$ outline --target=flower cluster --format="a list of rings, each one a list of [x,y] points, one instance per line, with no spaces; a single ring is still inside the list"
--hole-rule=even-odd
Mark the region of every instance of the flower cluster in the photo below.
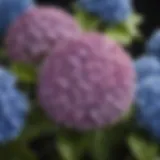
[[[159,139],[160,141],[160,131],[159,126],[160,116],[159,118],[160,112],[160,105],[159,101],[160,93],[160,86],[159,88],[160,82],[160,76],[158,75],[154,75],[156,76],[150,76],[143,81],[142,83],[138,84],[137,88],[136,99],[137,108],[136,112],[136,116],[138,123],[141,126],[139,127],[145,128],[148,132],[152,134],[153,137]]]
[[[12,60],[20,62],[31,63],[37,63],[41,62],[50,51],[50,50],[55,48],[54,47],[58,42],[61,43],[64,39],[68,39],[77,37],[80,32],[80,28],[76,22],[77,21],[73,19],[71,15],[60,9],[53,7],[45,7],[37,6],[32,8],[26,12],[18,19],[10,27],[6,37],[6,49],[9,56]]]
[[[159,104],[160,90],[159,86],[160,84],[160,63],[159,59],[160,51],[160,31],[156,30],[146,44],[146,55],[142,57],[139,58],[135,63],[135,65],[137,73],[137,79],[136,100],[136,114],[137,120],[141,127],[147,130],[151,133],[154,138],[160,139],[159,121],[160,121],[159,115],[160,111],[160,102]]]
[[[40,109],[56,127],[56,133],[59,137],[59,129],[64,127],[67,131],[71,129],[80,132],[91,131],[105,128],[109,129],[123,119],[126,123],[125,118],[134,102],[136,114],[136,124],[150,133],[152,137],[160,140],[160,129],[159,129],[160,115],[160,30],[156,30],[146,43],[145,49],[145,53],[134,62],[129,54],[118,42],[125,44],[129,43],[132,37],[136,37],[138,33],[135,27],[139,20],[134,12],[131,0],[76,0],[77,13],[72,15],[65,10],[56,6],[50,6],[38,5],[32,0],[0,0],[0,38],[3,38],[4,49],[9,63],[6,68],[11,68],[12,72],[15,68],[13,66],[20,65],[23,73],[28,75],[22,67],[29,69],[35,66],[32,73],[37,75],[28,78],[30,81],[18,79],[19,75],[15,75],[3,67],[0,67],[0,144],[6,143],[16,139],[22,132],[26,122],[28,113],[30,109],[28,104],[31,104],[33,110]],[[30,103],[26,94],[22,93],[18,87],[17,80],[28,92],[28,86],[33,85],[35,89],[30,97]],[[104,137],[99,136],[99,132],[96,132],[94,139],[95,144],[101,144]],[[63,138],[57,137],[57,147],[61,146],[59,140],[63,142]],[[39,125],[35,124],[33,132],[42,131],[35,128]],[[91,25],[88,17],[95,20]],[[101,150],[98,150],[97,155],[101,155]],[[33,115],[31,118],[38,120]],[[19,141],[26,142],[23,138]],[[25,131],[29,128],[27,124]],[[42,126],[48,127],[45,123]],[[30,84],[33,79],[34,83]],[[136,158],[139,159],[147,159],[145,158]],[[117,38],[117,41],[112,40]],[[102,27],[106,25],[105,29]],[[79,146],[76,153],[78,153]],[[41,127],[41,121],[39,126]]]
[[[16,88],[16,78],[13,74],[1,67],[0,70],[0,143],[4,143],[5,142],[16,138],[21,132],[24,126],[26,117],[29,110],[29,103],[27,98],[21,91]]]
[[[160,52],[160,30],[158,29],[156,30],[155,30],[148,41],[147,40],[146,47],[146,51],[148,54],[156,56],[158,58],[159,58]]]
[[[87,130],[103,128],[114,124],[120,121],[129,110],[134,98],[136,82],[134,65],[131,58],[121,45],[112,40],[106,35],[97,31],[91,32],[84,31],[73,16],[61,8],[46,6],[42,6],[36,5],[32,0],[14,0],[13,4],[8,0],[2,0],[0,3],[0,17],[7,11],[6,18],[0,22],[0,32],[5,32],[5,36],[4,41],[6,53],[11,61],[11,63],[20,63],[32,65],[36,67],[38,77],[36,85],[37,89],[36,95],[38,102],[45,113],[54,123],[62,125],[65,127],[83,131]],[[18,135],[24,123],[28,109],[28,103],[27,99],[16,87],[16,78],[6,71],[0,70],[0,122],[0,142],[8,139],[12,139]],[[97,13],[100,17],[108,22],[115,23],[119,23],[125,20],[131,13],[132,9],[130,0],[86,1],[80,0],[78,4],[91,12]],[[154,72],[158,73],[160,69],[159,64],[153,57],[150,62],[146,59],[141,61],[148,61]],[[142,62],[137,62],[139,71],[144,69],[140,66]],[[147,76],[148,69],[146,69],[145,76]]]
[[[132,12],[132,7],[131,0],[77,0],[77,2],[78,6],[79,6],[85,10],[98,16],[103,20],[106,22],[113,23],[119,23],[124,21],[129,17]]]
[[[137,82],[140,83],[144,79],[149,76],[155,75],[156,74],[160,74],[160,64],[157,58],[153,56],[147,56],[145,55],[141,57],[135,61],[135,67],[137,75]]]
[[[133,99],[135,82],[135,73],[131,58],[126,53],[123,48],[107,37],[97,32],[91,33],[84,33],[81,28],[73,17],[68,13],[60,8],[34,5],[30,6],[22,5],[26,7],[21,7],[22,12],[18,12],[19,16],[17,16],[16,20],[12,18],[11,24],[8,28],[5,40],[6,51],[8,55],[13,62],[22,62],[36,64],[42,62],[39,68],[38,85],[38,96],[41,106],[53,121],[65,126],[81,130],[99,128],[118,121],[129,109]],[[111,17],[104,14],[105,19],[109,18],[118,21],[124,19],[130,12],[130,1],[115,1],[111,3],[106,1],[104,6],[102,10],[102,2],[101,0],[98,6],[102,11],[107,10]],[[18,0],[14,2],[14,7],[19,8]],[[30,0],[27,0],[22,3],[30,4]]]
[[[58,123],[70,127],[78,129],[90,129],[103,127],[116,121],[126,112],[129,110],[133,98],[135,79],[134,69],[133,68],[131,59],[121,47],[103,35],[96,33],[85,33],[78,39],[69,41],[63,47],[59,46],[53,52],[46,60],[40,74],[38,92],[40,101],[42,106],[51,118]]]

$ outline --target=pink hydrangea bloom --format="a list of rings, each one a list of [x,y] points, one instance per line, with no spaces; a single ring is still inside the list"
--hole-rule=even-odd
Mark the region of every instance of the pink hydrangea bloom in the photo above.
[[[80,27],[71,15],[61,9],[57,8],[51,7],[38,6],[31,9],[18,19],[10,28],[7,35],[6,42],[7,53],[12,60],[30,63],[36,63],[40,61],[47,55],[48,55],[51,48],[54,50],[54,48],[58,42],[60,42],[65,39],[66,40],[70,38],[73,38],[80,34]]]
[[[99,128],[112,124],[118,121],[129,109],[133,98],[135,85],[135,73],[131,58],[127,54],[123,49],[114,42],[106,37],[98,33],[84,33],[81,38],[74,40],[70,40],[61,47],[59,44],[53,54],[51,54],[46,60],[40,71],[38,90],[38,97],[42,107],[53,121],[66,127],[73,128],[79,130],[85,130]]]

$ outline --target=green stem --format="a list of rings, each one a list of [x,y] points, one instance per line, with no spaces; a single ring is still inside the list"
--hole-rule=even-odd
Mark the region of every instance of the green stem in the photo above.
[[[108,151],[107,152],[106,140],[107,136],[105,135],[104,131],[95,131],[97,132],[93,133],[93,135],[91,143],[91,150],[92,158],[95,160],[106,160],[106,156]]]

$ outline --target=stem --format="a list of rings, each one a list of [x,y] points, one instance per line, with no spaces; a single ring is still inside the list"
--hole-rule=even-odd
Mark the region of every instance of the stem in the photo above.
[[[107,153],[105,152],[109,152],[107,150],[107,146],[105,145],[106,143],[106,136],[108,135],[104,135],[106,134],[102,131],[96,131],[93,136],[92,143],[90,144],[92,144],[91,148],[92,154],[93,159],[98,160],[105,160],[106,158]]]

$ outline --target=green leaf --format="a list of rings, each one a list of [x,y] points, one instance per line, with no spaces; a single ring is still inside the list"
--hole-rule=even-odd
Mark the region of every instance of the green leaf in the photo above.
[[[33,66],[29,64],[15,63],[14,62],[11,66],[11,70],[16,74],[21,82],[30,83],[35,83],[36,81],[36,68]]]
[[[69,129],[60,128],[56,131],[57,143],[57,148],[62,158],[62,159],[67,160],[76,160],[83,159],[83,157],[82,157],[88,148],[90,143],[88,136],[88,134],[82,134],[79,132],[74,131]]]
[[[122,159],[126,158],[123,156],[126,155],[126,136],[131,132],[132,124],[130,117],[124,117],[120,122],[110,126],[110,127],[108,126],[105,130],[103,134],[102,132],[102,138],[100,133],[99,137],[99,146],[103,147],[101,148],[103,149],[97,148],[101,151],[97,151],[103,156],[100,158],[104,158],[106,160],[113,160]],[[96,142],[95,140],[95,144],[96,146]],[[115,152],[116,150],[116,154],[114,154]]]
[[[74,16],[80,24],[83,29],[86,30],[90,30],[94,31],[97,30],[98,26],[99,26],[100,22],[99,18],[96,17],[90,14],[79,8],[75,5],[74,7],[75,11]]]
[[[129,148],[131,151],[134,157],[138,160],[152,160],[156,159],[156,158],[158,154],[158,148],[157,144],[149,142],[142,138],[135,135],[131,135],[130,137],[129,135],[128,142]]]
[[[131,43],[134,38],[139,39],[141,38],[141,35],[138,29],[139,26],[142,21],[142,17],[141,16],[136,14],[132,14],[127,20],[122,23],[115,26],[107,27],[105,31],[105,32],[107,35],[108,36],[114,40],[115,40],[120,43],[124,45],[127,45]]]
[[[8,56],[5,51],[4,48],[1,48],[0,51],[0,64],[3,65],[7,66],[8,67],[10,63]]]
[[[7,58],[7,54],[5,52],[3,48],[0,48],[0,59],[6,59]]]
[[[70,142],[65,140],[66,139],[60,139],[60,137],[57,141],[57,148],[63,160],[77,160],[77,158],[75,156],[74,147]]]
[[[120,28],[114,29],[116,28],[111,28],[113,29],[108,29],[107,32],[107,36],[114,40],[115,40],[119,43],[124,44],[122,45],[127,45],[131,43],[132,39],[132,36],[128,34],[128,33],[124,31]]]
[[[129,34],[134,36],[138,36],[139,32],[137,28],[142,22],[142,17],[140,15],[136,14],[132,14],[124,23],[124,25],[126,29]]]
[[[19,140],[26,141],[28,141],[36,137],[42,133],[43,133],[54,130],[54,126],[50,120],[45,116],[43,112],[40,108],[41,107],[36,106],[32,106],[31,114],[29,115],[27,123],[25,126],[25,127],[20,137],[19,136]]]
[[[23,143],[20,141],[13,141],[15,142],[11,142],[2,146],[1,144],[0,149],[0,155],[1,159],[10,160],[37,160],[37,158],[33,152]]]

